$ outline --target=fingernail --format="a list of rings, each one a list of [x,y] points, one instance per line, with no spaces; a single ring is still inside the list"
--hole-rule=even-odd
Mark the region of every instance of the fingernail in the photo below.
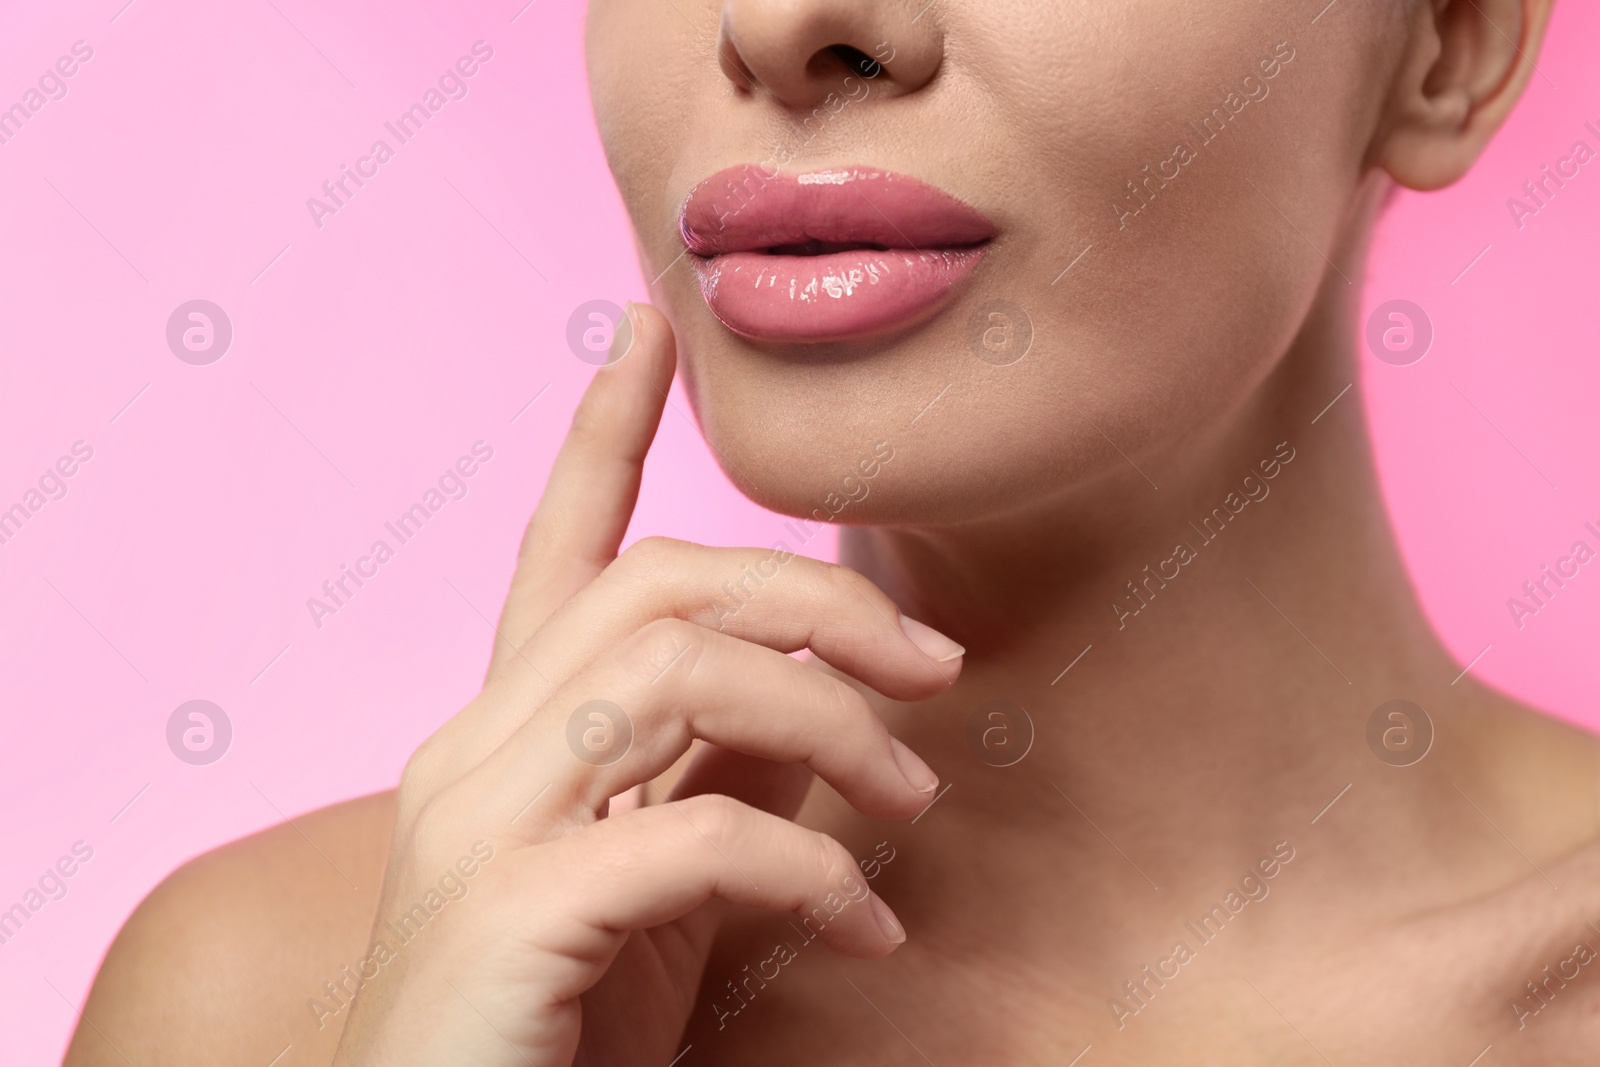
[[[906,781],[919,793],[930,793],[937,787],[939,780],[937,776],[919,756],[897,739],[891,737],[891,746],[896,763]]]
[[[906,942],[906,933],[889,907],[876,893],[872,893],[870,898],[873,915],[884,937],[892,944],[900,944]]]
[[[938,631],[922,623],[901,614],[900,619],[901,628],[906,637],[921,651],[936,662],[943,663],[952,661],[963,656],[965,652],[964,647]]]

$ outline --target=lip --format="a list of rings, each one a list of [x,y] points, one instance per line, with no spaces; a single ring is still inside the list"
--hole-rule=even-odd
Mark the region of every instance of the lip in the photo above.
[[[680,213],[680,230],[708,309],[730,330],[755,340],[784,343],[815,343],[873,336],[910,325],[929,316],[979,264],[997,230],[979,211],[937,188],[906,175],[858,166],[771,176],[758,166],[740,165],[718,172],[691,190]]]

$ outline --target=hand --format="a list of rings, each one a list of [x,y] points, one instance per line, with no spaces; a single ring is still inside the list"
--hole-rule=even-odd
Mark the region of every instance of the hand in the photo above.
[[[675,353],[669,325],[653,307],[630,306],[634,338],[627,356],[598,371],[582,401],[521,548],[487,682],[479,695],[417,750],[401,778],[398,819],[370,953],[355,969],[364,979],[334,1061],[344,1067],[467,1064],[513,1067],[662,1067],[675,1057],[725,901],[808,916],[828,898],[850,902],[820,929],[822,942],[859,958],[885,955],[906,937],[889,907],[868,889],[843,845],[791,822],[815,772],[868,817],[909,818],[931,802],[938,778],[915,754],[893,738],[858,690],[785,654],[803,649],[894,700],[920,700],[942,692],[959,674],[961,647],[902,615],[883,592],[848,569],[792,555],[735,615],[716,612],[724,583],[775,554],[648,539],[617,555],[637,497],[642,465],[672,381]],[[698,737],[708,743],[665,803],[610,816],[609,799],[666,771]]]

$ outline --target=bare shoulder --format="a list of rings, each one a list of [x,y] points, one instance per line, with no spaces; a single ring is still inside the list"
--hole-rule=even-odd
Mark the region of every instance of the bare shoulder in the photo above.
[[[1495,824],[1533,858],[1553,862],[1571,854],[1585,852],[1587,846],[1600,840],[1600,739],[1589,729],[1493,690],[1480,690],[1478,698],[1464,707],[1467,714],[1452,732],[1472,737],[1471,763],[1479,770],[1470,786],[1475,801]]]
[[[1484,779],[1492,791],[1477,803],[1495,805],[1494,833],[1505,856],[1523,867],[1523,876],[1503,889],[1416,922],[1414,932],[1430,931],[1440,959],[1471,945],[1468,956],[1482,965],[1462,968],[1472,988],[1461,990],[1459,1003],[1476,1005],[1476,1019],[1496,1020],[1495,1054],[1509,1063],[1548,1066],[1595,1063],[1600,1043],[1600,814],[1600,740],[1589,730],[1508,698],[1500,698],[1484,721],[1484,740],[1494,752],[1499,773]]]
[[[320,1019],[307,1005],[365,949],[379,896],[395,815],[395,795],[391,790],[321,809],[211,851],[183,865],[149,894],[124,925],[103,962],[65,1060],[66,1067],[158,1063],[174,1067],[191,1064],[292,1067],[331,1062],[343,1017]]]

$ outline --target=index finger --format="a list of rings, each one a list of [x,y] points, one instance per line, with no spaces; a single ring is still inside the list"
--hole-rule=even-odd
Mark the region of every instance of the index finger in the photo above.
[[[513,580],[501,616],[489,676],[493,678],[555,608],[593,579],[615,558],[637,502],[643,463],[657,429],[675,369],[676,355],[673,334],[665,317],[651,305],[630,303],[614,337],[610,361],[597,371],[578,406],[543,493],[522,539]]]

